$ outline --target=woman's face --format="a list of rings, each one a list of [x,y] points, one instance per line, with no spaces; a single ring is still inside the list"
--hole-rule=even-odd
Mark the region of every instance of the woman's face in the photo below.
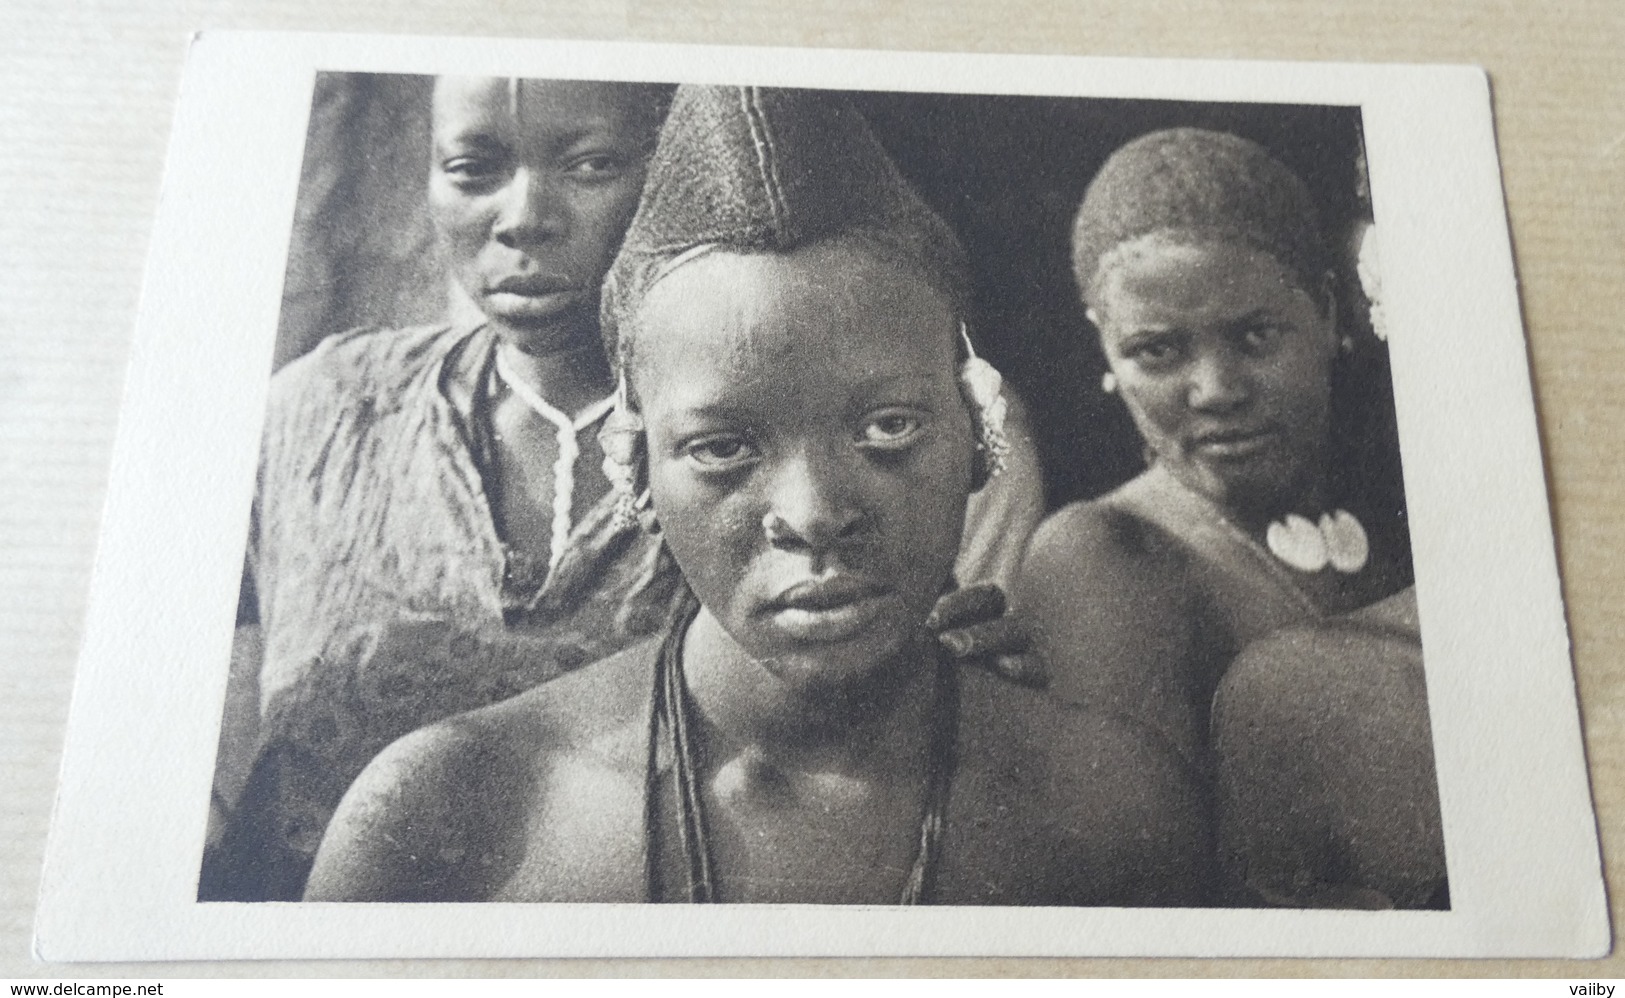
[[[950,576],[971,484],[973,443],[970,418],[956,383],[956,321],[944,300],[911,273],[848,244],[825,243],[787,255],[712,253],[682,266],[655,285],[633,318],[637,337],[631,380],[647,425],[651,489],[665,538],[699,600],[746,652],[787,683],[810,693],[874,676],[914,638]]]
[[[1312,295],[1293,272],[1266,252],[1230,241],[1186,241],[1155,234],[1118,247],[1103,264],[1095,286],[1093,314],[1118,388],[1150,450],[1185,484],[1245,519],[1270,519],[1306,497],[1320,483],[1328,448],[1331,368],[1337,349],[1334,312],[1324,289]]]
[[[636,87],[605,83],[443,77],[436,84],[433,105],[433,150],[429,194],[433,217],[453,275],[479,308],[496,323],[519,334],[520,345],[540,352],[576,345],[581,337],[595,335],[600,285],[635,211],[644,176],[644,160],[660,122],[638,103]]]

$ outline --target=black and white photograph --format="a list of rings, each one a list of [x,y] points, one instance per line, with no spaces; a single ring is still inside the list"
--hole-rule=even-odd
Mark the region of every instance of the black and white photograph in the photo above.
[[[316,82],[239,618],[239,688],[223,737],[204,900],[459,900],[1448,907],[1448,892],[1386,349],[1371,318],[1379,286],[1358,109],[326,73]]]
[[[275,150],[252,258],[216,259],[225,277],[200,296],[150,276],[146,326],[232,399],[217,431],[207,505],[192,499],[171,688],[185,715],[184,773],[163,800],[162,900],[192,927],[165,944],[133,925],[115,955],[543,955],[588,952],[927,952],[968,933],[980,911],[1027,909],[980,938],[983,952],[1489,953],[1607,935],[1536,446],[1462,431],[1452,405],[1530,421],[1527,377],[1441,389],[1429,288],[1452,265],[1488,288],[1457,324],[1505,329],[1489,368],[1521,349],[1514,285],[1494,282],[1504,248],[1493,145],[1425,131],[1425,75],[1256,65],[1217,87],[1220,66],[898,59],[885,86],[854,70],[860,56],[775,68],[772,52],[523,43],[481,55],[378,42],[345,64],[338,43],[286,40],[282,75],[305,85],[267,96],[254,147]],[[1562,834],[1527,848],[1500,827],[1462,819],[1491,807],[1507,764],[1475,753],[1491,729],[1559,752],[1579,778],[1519,789],[1504,823],[1561,817]],[[1508,478],[1505,522],[1524,530],[1471,570],[1441,497],[1491,465],[1524,461]],[[248,83],[210,88],[178,122],[175,165],[254,158],[205,125],[247,110]],[[1462,636],[1524,599],[1532,638],[1485,662]],[[1524,847],[1551,896],[1516,912],[1487,886]],[[57,892],[64,925],[90,840],[58,810]],[[195,42],[193,74],[212,85],[227,55],[277,40],[244,36]],[[229,368],[208,367],[208,325],[243,325],[253,346]],[[150,394],[153,432],[204,407],[182,391]],[[1510,704],[1498,677],[1525,670],[1563,685]],[[1439,106],[1476,108],[1471,71],[1440,75]],[[1460,686],[1478,668],[1500,715],[1485,714]],[[140,612],[140,595],[110,582],[107,614]],[[113,680],[80,679],[85,698],[117,696]],[[85,783],[117,779],[103,753]]]

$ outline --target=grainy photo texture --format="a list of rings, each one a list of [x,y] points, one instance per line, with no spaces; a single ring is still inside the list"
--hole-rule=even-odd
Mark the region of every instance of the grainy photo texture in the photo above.
[[[311,107],[198,898],[202,900],[530,901],[1448,909],[1450,903],[1361,113],[1354,107],[321,73]]]

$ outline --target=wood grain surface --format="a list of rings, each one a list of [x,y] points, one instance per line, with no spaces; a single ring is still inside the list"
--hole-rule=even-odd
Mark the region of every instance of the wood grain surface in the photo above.
[[[1012,960],[568,961],[42,965],[30,957],[32,922],[113,433],[147,242],[161,195],[161,169],[189,33],[213,28],[554,37],[988,52],[1479,64],[1491,73],[1500,150],[1535,380],[1596,803],[1618,937],[1625,824],[1625,480],[1625,252],[1625,75],[1617,68],[1625,36],[1625,5],[1613,0],[1525,3],[1514,0],[1379,0],[1358,5],[1284,0],[801,0],[585,0],[545,3],[474,0],[7,0],[0,8],[0,200],[0,579],[0,978],[343,976],[818,974],[1197,976],[1544,976],[1577,979],[1625,976],[1625,956],[1599,961]]]

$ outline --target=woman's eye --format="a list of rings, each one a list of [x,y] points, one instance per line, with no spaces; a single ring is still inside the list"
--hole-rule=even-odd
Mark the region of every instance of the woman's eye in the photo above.
[[[888,412],[871,417],[862,428],[859,442],[865,445],[886,448],[895,448],[908,445],[923,427],[923,421],[917,415],[903,412]]]
[[[579,179],[594,181],[618,179],[628,171],[629,163],[625,158],[615,154],[601,153],[581,156],[571,161],[567,166],[567,173]]]
[[[1241,340],[1244,347],[1253,352],[1257,352],[1269,349],[1282,336],[1282,331],[1279,326],[1267,324],[1246,328],[1241,334]]]
[[[459,156],[444,161],[441,165],[440,170],[460,186],[469,186],[487,184],[498,180],[504,171],[503,162],[489,157]]]
[[[1178,342],[1166,339],[1152,339],[1134,344],[1124,351],[1124,356],[1143,367],[1155,369],[1172,366],[1180,360],[1183,355],[1183,349]]]
[[[684,454],[691,461],[703,468],[712,469],[734,467],[753,459],[756,452],[745,438],[734,435],[715,435],[695,440],[684,446]]]

